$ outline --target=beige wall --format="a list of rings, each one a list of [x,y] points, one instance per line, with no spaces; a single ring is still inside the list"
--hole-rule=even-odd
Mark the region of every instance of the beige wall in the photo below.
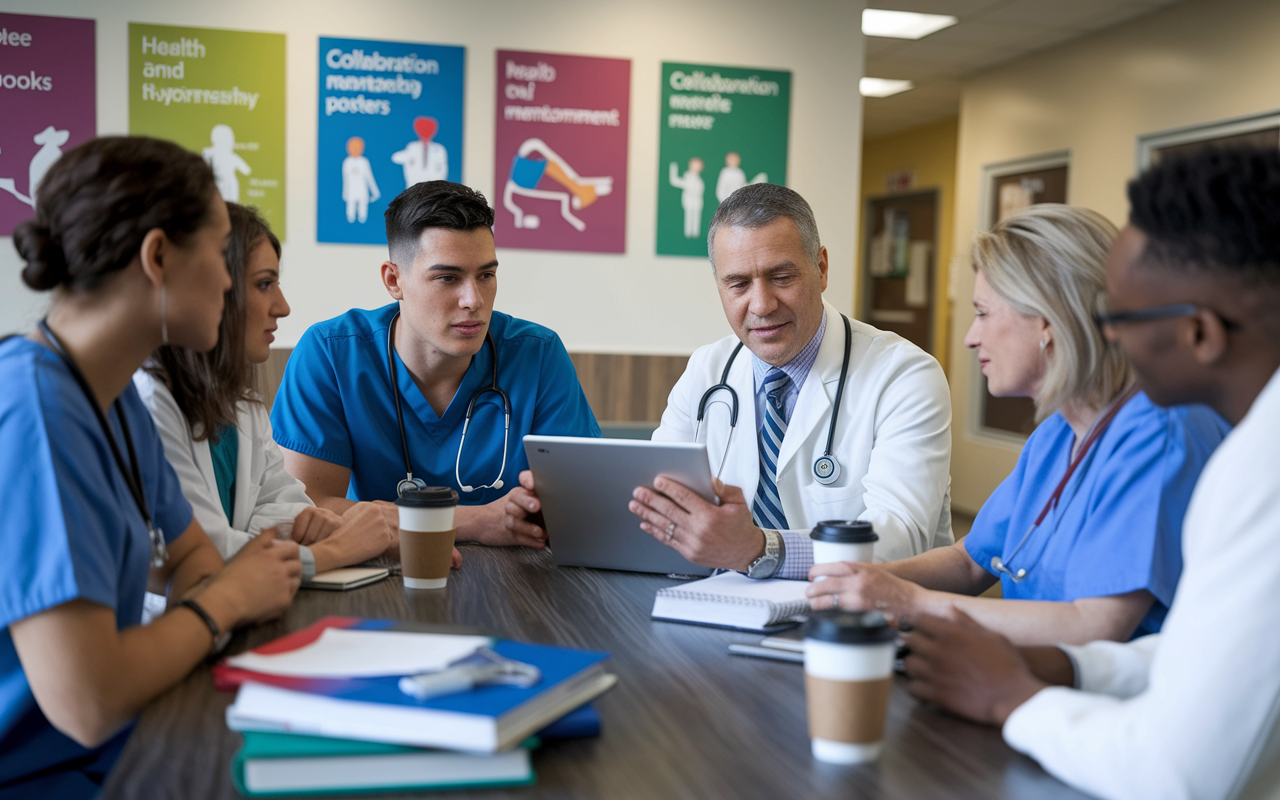
[[[915,174],[915,182],[911,191],[938,189],[938,239],[937,243],[933,351],[946,371],[949,359],[950,305],[947,297],[950,260],[953,246],[953,236],[958,120],[954,118],[915,128],[863,140],[862,175],[859,231],[870,230],[866,216],[868,199],[885,195],[885,176],[900,170],[912,170]],[[860,243],[857,252],[858,275],[864,267],[865,245]]]
[[[1060,150],[1071,152],[1068,195],[1071,202],[1096,209],[1120,225],[1127,218],[1125,183],[1135,172],[1136,137],[1143,134],[1280,108],[1280,4],[1272,0],[1194,0],[983,74],[965,82],[961,107],[954,252],[964,255],[979,218],[981,172],[983,165]],[[972,432],[972,355],[965,351],[961,339],[971,320],[972,271],[957,268],[950,376],[954,411],[953,500],[957,507],[972,511],[979,507],[1016,462],[1017,448],[981,442]]]
[[[785,4],[764,0],[622,0],[608,3],[585,0],[368,0],[358,3],[322,0],[2,0],[4,11],[96,18],[98,130],[105,135],[127,132],[127,25],[129,21],[273,31],[287,34],[287,240],[284,250],[284,283],[294,313],[280,323],[278,346],[292,346],[308,325],[356,307],[371,308],[389,301],[377,275],[386,247],[322,244],[315,242],[317,37],[328,35],[466,45],[464,182],[494,197],[494,58],[498,47],[631,58],[632,70],[626,253],[621,256],[500,249],[503,266],[497,308],[557,329],[570,351],[688,355],[698,346],[730,333],[705,259],[658,257],[654,254],[661,62],[666,60],[792,70],[788,183],[811,202],[833,261],[828,297],[842,311],[851,312],[858,204],[862,105],[857,86],[863,69],[862,0],[797,0]],[[18,259],[8,239],[0,239],[0,332],[24,328],[46,302],[20,285]]]

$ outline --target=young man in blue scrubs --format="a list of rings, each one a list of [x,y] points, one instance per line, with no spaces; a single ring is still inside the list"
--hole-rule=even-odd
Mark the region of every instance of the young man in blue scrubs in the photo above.
[[[492,230],[494,213],[481,194],[461,184],[434,181],[415,184],[392,201],[385,214],[390,259],[381,265],[382,282],[395,302],[374,311],[355,309],[309,328],[292,353],[271,415],[275,441],[284,449],[286,468],[304,483],[315,504],[341,513],[356,501],[395,501],[398,485],[409,476],[428,485],[453,487],[461,498],[456,517],[457,539],[495,545],[546,546],[545,532],[528,520],[504,514],[504,499],[528,465],[521,440],[525,434],[600,436],[600,432],[562,342],[550,329],[494,311],[498,266]]]

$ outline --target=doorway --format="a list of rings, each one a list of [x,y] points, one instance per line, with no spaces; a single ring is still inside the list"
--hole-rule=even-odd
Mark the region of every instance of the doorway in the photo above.
[[[932,355],[934,351],[935,294],[938,210],[939,199],[937,189],[906,194],[877,197],[868,200],[859,293],[860,300],[858,317],[878,328],[898,334]]]

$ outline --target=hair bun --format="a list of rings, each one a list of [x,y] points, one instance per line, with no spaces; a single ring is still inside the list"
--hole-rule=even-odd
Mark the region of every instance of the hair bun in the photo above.
[[[28,221],[19,225],[13,233],[14,245],[20,256],[26,263],[22,276],[24,283],[34,291],[48,291],[65,282],[69,276],[69,270],[65,254],[61,247],[53,238],[48,228],[33,221]]]

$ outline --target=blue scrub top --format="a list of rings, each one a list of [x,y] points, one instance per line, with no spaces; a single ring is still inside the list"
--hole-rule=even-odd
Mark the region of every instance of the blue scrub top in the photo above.
[[[394,303],[373,311],[357,309],[309,328],[291,354],[270,416],[275,440],[281,447],[352,469],[347,497],[357,501],[396,500],[396,485],[405,478],[401,443],[391,389],[386,349],[388,325],[399,307]],[[510,397],[511,421],[503,489],[463,492],[453,474],[467,407],[474,392],[489,385],[492,374],[492,353],[486,344],[475,356],[443,417],[437,417],[397,354],[397,375],[410,457],[416,479],[457,490],[463,505],[485,504],[506,495],[518,482],[518,473],[529,468],[522,441],[524,435],[600,436],[600,429],[585,398],[569,356],[557,335],[545,327],[494,311],[490,324],[499,361],[498,384]],[[460,467],[461,480],[472,487],[494,483],[502,462],[504,419],[501,397],[489,391],[478,401],[468,430]]]
[[[77,598],[113,609],[119,629],[140,624],[150,564],[151,544],[147,530],[93,411],[68,368],[54,352],[25,338],[12,338],[0,344],[0,484],[4,489],[5,514],[0,519],[5,556],[0,562],[0,766],[0,796],[94,797],[128,736],[128,730],[90,751],[54,729],[37,706],[9,633],[9,625]],[[188,529],[193,516],[149,414],[131,381],[119,399],[129,424],[152,518],[170,542]],[[129,457],[115,411],[107,415],[127,465]]]
[[[1052,509],[1016,556],[1010,557],[1045,506],[1068,468],[1075,434],[1060,413],[1047,418],[1028,438],[1015,468],[983,506],[963,543],[975,562],[999,578],[1006,599],[1064,601],[1121,594],[1146,589],[1156,600],[1132,636],[1136,637],[1159,631],[1173,597],[1182,568],[1181,542],[1182,522],[1195,484],[1204,465],[1230,428],[1214,411],[1198,405],[1161,409],[1140,392],[1128,401],[1094,445],[1065,488],[1056,509]],[[999,555],[1010,570],[1027,569],[1027,578],[1019,583],[991,568],[991,558]]]

